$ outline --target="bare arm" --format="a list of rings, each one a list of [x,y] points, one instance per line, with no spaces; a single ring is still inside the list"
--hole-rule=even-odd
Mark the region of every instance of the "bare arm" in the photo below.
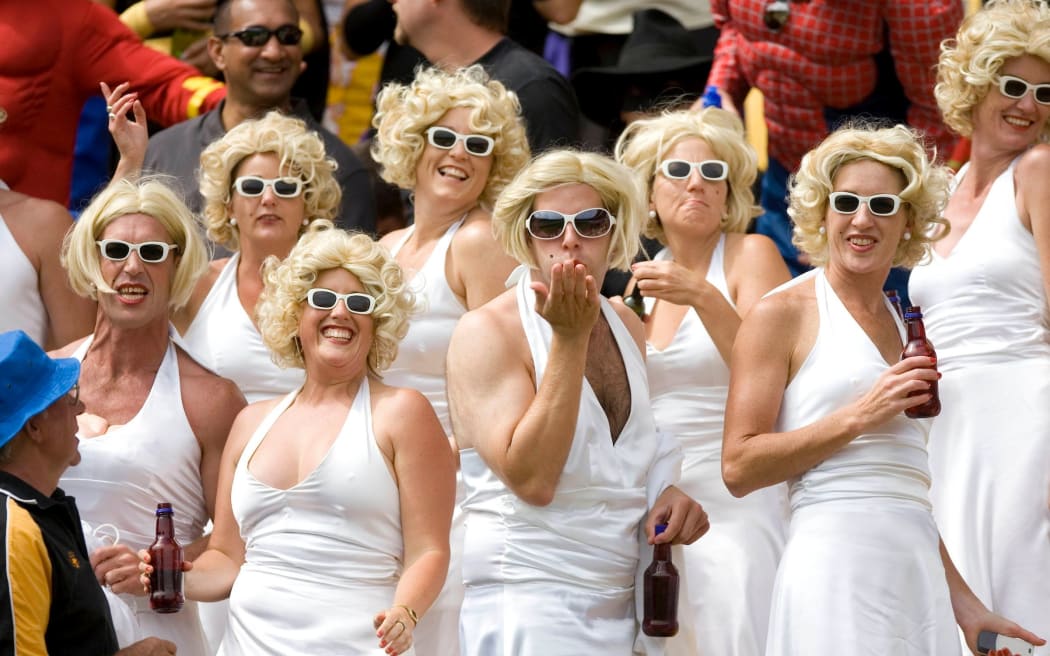
[[[533,0],[533,6],[542,17],[554,23],[561,24],[566,24],[572,22],[576,17],[583,0]]]
[[[597,285],[581,264],[574,268],[554,264],[550,293],[537,293],[537,310],[554,328],[548,364],[537,392],[529,369],[531,362],[517,320],[513,291],[476,313],[465,314],[453,335],[448,361],[449,397],[454,430],[462,448],[473,446],[485,462],[519,498],[533,505],[548,505],[552,500],[572,443],[579,409],[589,337],[600,310]]]
[[[1045,184],[1050,177],[1050,145],[1040,144],[1035,146],[1023,155],[1015,170],[1014,176],[1018,211],[1023,224],[1033,233],[1039,257],[1045,297],[1050,298],[1050,185]]]
[[[817,328],[812,302],[804,302],[801,294],[779,293],[760,302],[742,323],[733,350],[723,443],[722,468],[724,481],[732,494],[740,496],[802,474],[829,457],[858,436],[914,405],[927,401],[928,382],[938,376],[928,357],[909,358],[886,369],[869,391],[853,402],[806,426],[783,433],[773,433],[784,390],[812,347]],[[910,392],[921,392],[920,396],[908,398]]]
[[[105,82],[101,82],[100,87],[107,104],[109,114],[108,127],[120,154],[120,158],[112,179],[119,180],[123,178],[134,179],[141,175],[149,137],[145,111],[135,92],[129,92],[130,83],[124,82],[111,89]],[[135,121],[128,120],[127,115],[130,110],[134,115]]]
[[[444,432],[429,402],[415,390],[393,390],[378,404],[375,423],[388,437],[379,441],[391,445],[393,452],[392,462],[399,492],[405,566],[397,587],[392,606],[379,612],[374,618],[379,633],[398,654],[408,649],[415,623],[404,606],[410,608],[420,617],[424,615],[438,595],[446,578],[450,555],[449,534],[455,497],[455,460],[447,445]],[[381,389],[381,384],[373,381],[373,390]],[[395,625],[400,620],[405,627]]]
[[[763,235],[750,234],[728,239],[727,247],[727,282],[738,313],[742,317],[746,316],[756,302],[773,289],[791,279],[790,273],[782,257],[771,239]]]

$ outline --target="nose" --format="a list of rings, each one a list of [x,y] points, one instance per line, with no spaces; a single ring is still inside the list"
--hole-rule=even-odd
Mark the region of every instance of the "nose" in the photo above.
[[[695,190],[701,188],[705,181],[697,167],[693,167],[686,181],[686,188],[689,190]]]
[[[271,34],[263,46],[260,54],[268,58],[273,59],[282,58],[284,54],[282,45],[278,42],[276,34]]]
[[[1038,109],[1035,97],[1036,90],[1034,88],[1030,88],[1022,97],[1016,100],[1017,105],[1025,111],[1037,111]]]
[[[273,184],[267,184],[264,188],[260,198],[260,202],[271,205],[277,202],[278,197],[275,192]]]
[[[576,230],[575,225],[567,223],[562,236],[562,240],[563,248],[570,249],[574,249],[580,246],[582,238]]]
[[[132,251],[123,263],[123,268],[128,271],[137,272],[144,269],[145,264],[141,259],[138,251]]]

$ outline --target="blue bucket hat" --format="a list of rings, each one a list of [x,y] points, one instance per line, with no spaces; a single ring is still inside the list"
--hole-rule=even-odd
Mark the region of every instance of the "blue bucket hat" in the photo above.
[[[70,391],[79,378],[80,362],[74,358],[52,359],[23,331],[17,330],[0,334],[0,446],[5,445],[18,433],[30,418],[41,412]]]

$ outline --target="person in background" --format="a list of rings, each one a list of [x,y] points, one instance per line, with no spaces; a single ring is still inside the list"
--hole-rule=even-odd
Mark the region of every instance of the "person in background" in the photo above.
[[[445,357],[458,318],[504,292],[506,279],[516,264],[493,238],[489,211],[501,190],[528,160],[529,150],[516,96],[477,65],[450,74],[438,69],[420,70],[411,86],[389,85],[379,96],[375,121],[378,132],[372,148],[384,179],[413,193],[415,224],[391,233],[382,240],[409,277],[419,302],[407,334],[384,379],[390,384],[422,391],[433,406],[452,445],[452,453],[458,453],[448,412]],[[457,511],[453,519],[452,556],[445,590],[418,629],[417,652],[422,656],[458,653],[460,607],[463,593],[460,565],[463,535],[462,514]]]
[[[931,164],[919,135],[901,124],[891,128],[845,127],[833,133],[803,159],[791,189],[791,213],[796,226],[796,243],[818,267],[761,299],[743,319],[733,348],[722,457],[723,479],[735,497],[787,481],[791,508],[790,531],[774,586],[766,655],[832,653],[847,645],[854,654],[958,655],[958,624],[974,654],[979,631],[986,630],[1043,644],[1036,635],[989,611],[965,584],[940,540],[929,502],[930,475],[926,448],[927,424],[907,416],[904,410],[930,401],[930,384],[940,376],[927,356],[900,357],[905,332],[899,316],[881,289],[893,265],[910,266],[929,254],[931,227],[941,224],[949,177],[947,169]]]
[[[0,302],[6,309],[0,316],[0,331],[21,329],[45,349],[54,349],[90,333],[95,321],[96,305],[89,299],[81,298],[73,292],[60,262],[61,243],[73,223],[69,214],[60,204],[0,188],[0,279],[4,280]]]
[[[672,435],[658,432],[649,405],[642,322],[621,303],[613,305],[597,292],[609,266],[626,267],[637,250],[644,213],[644,191],[630,170],[605,156],[557,149],[535,158],[501,193],[492,217],[497,241],[522,264],[512,288],[459,320],[448,351],[449,406],[465,483],[466,532],[463,565],[465,592],[461,621],[461,653],[476,656],[520,654],[571,655],[589,653],[628,656],[636,641],[635,593],[641,553],[651,553],[653,542],[691,544],[709,529],[707,517],[700,505],[674,486],[682,458]],[[655,534],[657,523],[667,524],[664,533]]]
[[[207,253],[191,214],[172,189],[153,177],[132,181],[120,178],[95,197],[66,239],[62,255],[74,292],[98,301],[99,309],[93,334],[59,349],[55,354],[81,361],[80,397],[85,409],[78,417],[81,463],[63,474],[62,488],[75,497],[89,529],[108,523],[119,529],[120,542],[93,550],[90,563],[99,582],[118,594],[135,612],[141,634],[160,636],[177,643],[180,655],[206,654],[196,605],[189,603],[180,613],[160,614],[151,611],[138,578],[138,552],[153,541],[156,503],[164,500],[174,505],[176,537],[191,559],[207,545],[202,529],[214,512],[219,461],[230,426],[245,400],[233,382],[208,371],[172,340],[171,313],[185,304],[207,264]]]
[[[90,0],[43,0],[0,3],[0,60],[0,177],[15,191],[68,206],[77,123],[85,100],[96,95],[100,80],[114,85],[129,80],[153,120],[165,126],[189,119],[218,105],[226,93],[222,83],[199,74],[193,67],[146,47],[110,10]]]
[[[762,179],[760,203],[765,211],[756,221],[755,230],[773,239],[794,276],[810,268],[792,244],[792,224],[787,212],[787,180],[805,154],[841,123],[853,117],[882,118],[890,124],[903,122],[922,132],[940,156],[948,157],[955,139],[941,120],[933,94],[934,70],[941,42],[953,36],[965,13],[960,0],[879,0],[875,2],[801,2],[797,0],[711,0],[711,10],[720,32],[708,84],[718,88],[726,109],[739,109],[751,88],[761,90],[768,137],[768,167]],[[904,292],[907,273],[897,271],[889,284]]]
[[[58,487],[61,473],[80,459],[75,435],[77,413],[82,410],[78,382],[80,363],[72,358],[51,359],[23,330],[0,333],[0,429],[0,531],[5,537],[0,554],[0,651],[6,654],[60,654],[83,653],[126,656],[160,656],[175,654],[175,644],[152,636],[119,651],[103,591],[87,567],[88,557],[75,500]]]
[[[187,597],[202,600],[230,599],[230,618],[219,654],[280,655],[298,653],[412,654],[413,630],[437,596],[447,573],[449,528],[454,498],[455,463],[432,407],[419,392],[387,385],[379,377],[396,355],[414,301],[398,266],[383,248],[364,235],[324,229],[304,236],[283,263],[270,260],[258,313],[263,338],[281,364],[305,368],[304,385],[282,398],[251,404],[236,419],[223,457],[218,512],[209,549],[194,560],[184,580]]]
[[[576,98],[567,80],[542,58],[505,36],[510,0],[442,0],[438,2],[418,2],[398,0],[393,5],[397,18],[394,38],[399,44],[412,46],[434,65],[449,71],[479,63],[491,78],[501,83],[518,97],[531,152],[538,153],[556,146],[568,147],[576,144],[579,132],[579,110]]]
[[[291,97],[292,87],[302,71],[303,50],[299,14],[292,0],[219,0],[214,19],[214,35],[208,39],[209,54],[225,78],[228,91],[227,99],[213,111],[158,133],[149,139],[144,166],[147,171],[169,174],[177,177],[183,198],[192,211],[200,212],[203,202],[197,183],[201,155],[204,149],[242,121],[261,118],[270,111],[277,110],[300,119],[323,140],[326,153],[337,162],[335,177],[343,191],[343,198],[334,219],[338,226],[371,234],[375,226],[375,210],[367,171],[348,146],[314,119],[304,101]]]
[[[731,496],[721,478],[721,451],[724,413],[730,373],[728,363],[740,320],[765,293],[791,278],[773,243],[766,236],[743,233],[758,211],[751,189],[757,173],[756,155],[744,137],[743,125],[733,113],[710,107],[699,112],[677,111],[630,123],[615,146],[617,160],[639,173],[648,184],[649,216],[644,233],[665,246],[653,260],[633,264],[633,284],[645,299],[646,363],[654,418],[659,429],[677,436],[685,456],[678,488],[703,503],[713,526],[704,539],[686,547],[676,562],[680,573],[679,635],[666,640],[668,654],[716,653],[739,656],[755,656],[764,652],[772,585],[787,532],[786,486],[775,485],[740,500]]]
[[[1050,76],[1050,7],[1035,0],[992,1],[968,18],[955,38],[942,49],[935,92],[947,125],[973,143],[968,164],[958,173],[944,214],[951,229],[943,228],[930,261],[914,270],[909,289],[913,301],[922,307],[928,336],[938,352],[942,410],[931,426],[930,449],[933,511],[949,552],[979,599],[993,611],[1011,617],[1040,635],[1050,635],[1050,410],[1050,311],[1046,302],[1050,291]]]

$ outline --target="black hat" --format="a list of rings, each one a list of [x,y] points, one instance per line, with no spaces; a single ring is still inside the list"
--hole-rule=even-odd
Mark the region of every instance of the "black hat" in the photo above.
[[[581,68],[572,75],[572,81],[581,109],[585,116],[601,124],[606,124],[619,114],[624,94],[629,85],[641,82],[651,88],[666,78],[689,83],[689,90],[699,95],[703,90],[713,57],[711,53],[703,52],[694,36],[675,18],[658,9],[646,9],[633,12],[634,27],[624,43],[615,66]]]

